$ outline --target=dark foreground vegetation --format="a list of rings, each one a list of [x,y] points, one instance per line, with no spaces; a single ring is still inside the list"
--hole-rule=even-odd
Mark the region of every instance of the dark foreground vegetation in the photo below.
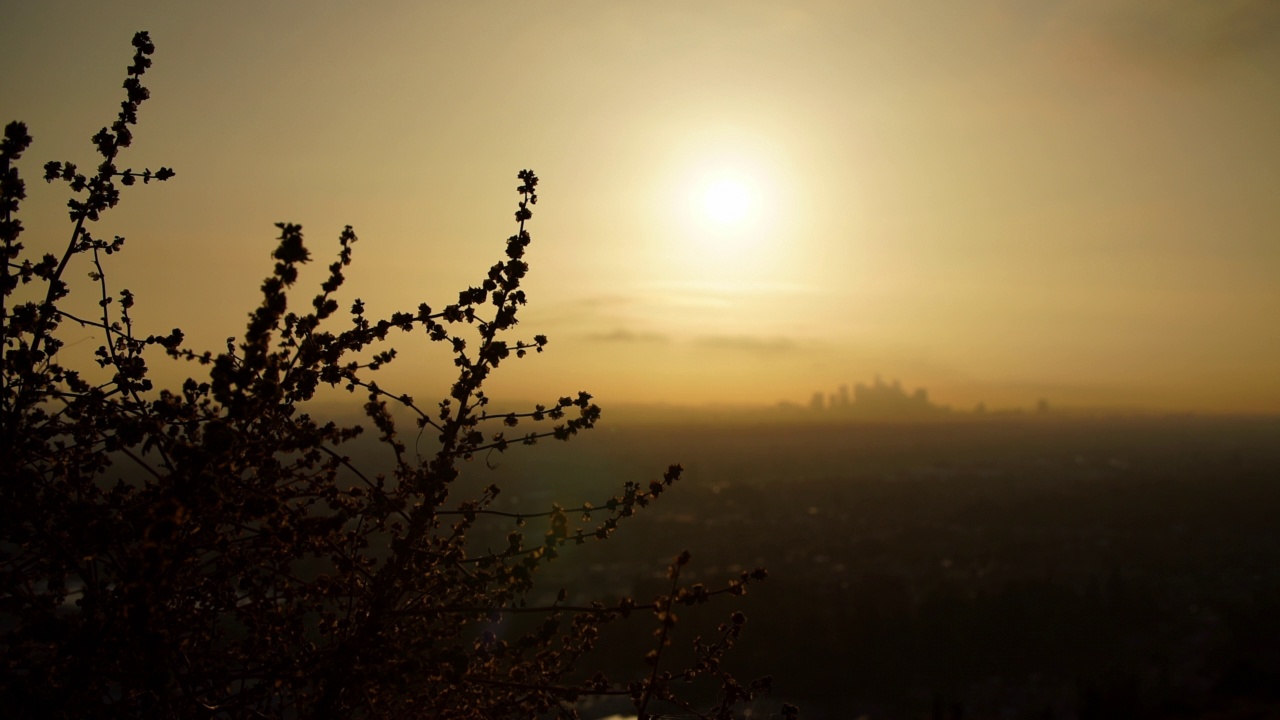
[[[544,335],[516,335],[538,177],[519,171],[514,234],[493,248],[499,259],[468,288],[418,306],[378,314],[343,288],[357,238],[350,226],[339,233],[320,286],[297,301],[300,274],[312,257],[299,225],[280,222],[278,239],[245,266],[263,266],[262,298],[241,334],[216,351],[187,347],[181,329],[146,329],[144,303],[110,281],[112,265],[136,250],[102,221],[129,191],[176,176],[169,168],[135,170],[124,164],[148,90],[142,83],[155,48],[146,32],[136,34],[116,117],[91,138],[97,156],[88,164],[47,161],[42,179],[69,189],[69,220],[61,247],[26,247],[19,213],[26,191],[22,166],[33,137],[21,122],[8,123],[0,147],[0,238],[3,242],[0,391],[0,706],[7,717],[306,718],[576,718],[593,699],[619,699],[642,718],[673,711],[697,718],[727,718],[770,686],[768,678],[740,683],[721,662],[745,627],[745,615],[725,609],[693,635],[678,615],[721,595],[741,596],[764,570],[738,570],[713,584],[688,582],[689,553],[674,551],[661,589],[647,597],[568,598],[540,581],[556,557],[599,543],[670,489],[682,473],[678,465],[558,503],[531,498],[514,512],[494,508],[502,487],[491,481],[465,488],[458,474],[478,458],[572,438],[593,427],[601,412],[584,391],[515,409],[492,406],[483,389],[493,371],[544,349]],[[454,379],[424,404],[379,384],[377,371],[398,358],[394,342],[403,333],[421,333],[452,351]],[[326,387],[348,390],[363,416],[346,425],[319,414],[313,400]],[[612,668],[599,667],[601,631],[627,618],[644,626],[643,641],[614,646]],[[190,378],[175,387],[155,387],[150,369],[157,361],[182,363]],[[101,343],[90,358],[69,350],[64,329],[93,332]],[[353,441],[365,435],[380,449],[375,463],[353,458]],[[676,640],[687,653],[675,663]]]
[[[586,553],[556,564],[557,582],[584,592],[644,595],[660,587],[661,577],[640,572],[677,547],[700,546],[698,570],[712,577],[745,564],[768,564],[772,580],[742,600],[753,622],[731,664],[748,675],[767,666],[808,718],[1271,718],[1280,712],[1280,418],[1167,418],[1036,419],[947,424],[718,427],[699,425],[606,427],[569,453],[508,460],[496,471],[516,495],[549,499],[608,477],[626,479],[640,473],[655,446],[674,453],[690,470],[683,503],[654,509],[604,554]]]

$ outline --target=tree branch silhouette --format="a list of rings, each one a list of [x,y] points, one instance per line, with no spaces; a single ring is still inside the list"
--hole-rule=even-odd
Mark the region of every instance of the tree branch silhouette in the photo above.
[[[743,593],[764,571],[745,573],[717,589],[679,583],[687,552],[673,566],[670,589],[650,601],[577,604],[530,602],[539,569],[579,544],[602,541],[673,486],[683,471],[674,464],[647,486],[629,482],[601,502],[513,511],[493,506],[501,488],[491,484],[472,497],[461,496],[462,464],[475,456],[550,439],[566,441],[595,426],[602,412],[585,391],[522,410],[492,410],[483,386],[501,366],[544,351],[548,338],[507,339],[518,323],[539,179],[530,169],[518,172],[516,227],[502,258],[440,311],[425,305],[372,318],[360,299],[340,302],[357,237],[349,226],[339,234],[336,256],[305,311],[290,311],[290,296],[310,255],[300,225],[282,222],[260,298],[241,335],[219,352],[187,348],[181,329],[145,336],[136,329],[134,293],[110,287],[110,265],[124,252],[125,238],[98,239],[98,222],[121,200],[121,188],[174,178],[174,170],[117,168],[149,91],[141,84],[155,48],[147,32],[136,34],[118,116],[91,139],[100,160],[91,174],[66,161],[44,164],[44,180],[69,187],[70,238],[58,256],[24,248],[17,213],[26,191],[16,165],[33,140],[22,123],[9,123],[0,150],[0,233],[5,249],[0,325],[4,350],[0,394],[0,701],[18,717],[116,716],[330,718],[575,718],[584,698],[628,696],[644,717],[653,703],[668,702],[698,717],[722,717],[766,689],[766,684],[740,685],[718,662],[743,625],[738,614],[716,643],[693,642],[698,665],[660,673],[657,660],[675,635],[674,608]],[[391,331],[422,332],[451,351],[456,376],[435,408],[380,386],[376,374],[398,358]],[[651,669],[628,681],[582,675],[580,664],[597,647],[603,625],[633,617],[636,610],[653,612],[662,629]],[[381,468],[361,467],[345,450],[366,428],[313,418],[308,404],[326,386],[357,395],[371,431],[395,460]],[[63,364],[62,321],[99,333],[102,342],[87,369]],[[100,316],[91,320],[62,307],[74,290],[66,273],[84,262],[96,287]],[[176,388],[155,388],[148,361],[159,353],[196,371]],[[715,706],[701,711],[671,683],[711,677],[720,688]],[[497,551],[477,549],[489,535],[473,533],[480,517],[514,525]],[[542,623],[499,638],[491,623],[508,616],[540,617]],[[410,455],[391,407],[409,412],[420,436]],[[546,533],[528,538],[519,528],[532,518],[546,519]],[[500,420],[496,433],[479,429]]]

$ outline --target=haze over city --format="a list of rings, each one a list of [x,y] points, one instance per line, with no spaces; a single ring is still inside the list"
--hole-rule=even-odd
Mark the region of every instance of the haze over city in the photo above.
[[[140,297],[139,325],[156,332],[180,325],[194,347],[218,348],[242,328],[269,265],[278,220],[303,224],[319,276],[347,223],[359,234],[349,286],[375,312],[445,305],[498,258],[513,226],[515,171],[530,166],[541,176],[521,333],[549,335],[548,352],[495,374],[491,395],[534,399],[587,389],[608,404],[796,403],[883,372],[949,406],[1080,406],[1211,412],[1280,412],[1280,121],[1280,6],[1264,1],[1031,3],[994,0],[968,3],[702,2],[378,3],[6,3],[0,11],[0,89],[35,137],[30,161],[81,160],[114,104],[131,32],[148,28],[160,48],[131,164],[175,167],[177,178],[123,204],[100,230],[128,236],[131,261],[111,268],[112,281]],[[30,245],[65,243],[65,187],[31,181],[23,215]],[[418,396],[445,395],[449,368],[428,359],[391,365],[385,383]],[[162,384],[189,370],[156,366]]]

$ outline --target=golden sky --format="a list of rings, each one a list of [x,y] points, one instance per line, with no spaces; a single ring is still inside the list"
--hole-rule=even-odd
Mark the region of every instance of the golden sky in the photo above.
[[[502,369],[491,395],[537,399],[586,389],[607,403],[804,402],[810,393],[885,375],[955,407],[1030,405],[1043,396],[1055,404],[1217,411],[1280,411],[1280,4],[1269,0],[873,2],[153,2],[0,2],[0,120],[24,119],[36,141],[26,158],[28,246],[65,243],[65,187],[38,181],[45,160],[93,161],[88,138],[114,115],[134,30],[149,29],[158,48],[136,141],[121,166],[173,166],[178,176],[165,185],[132,188],[96,232],[130,239],[109,278],[139,295],[135,320],[146,329],[185,328],[193,346],[215,348],[242,330],[269,262],[277,221],[301,222],[316,258],[324,261],[346,223],[360,235],[347,288],[374,312],[448,303],[498,258],[513,227],[515,171],[530,166],[542,177],[522,332],[550,335],[549,352]],[[387,383],[424,398],[447,393],[448,361],[410,341]]]

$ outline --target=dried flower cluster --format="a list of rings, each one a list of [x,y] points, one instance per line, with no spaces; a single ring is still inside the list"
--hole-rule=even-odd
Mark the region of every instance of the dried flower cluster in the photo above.
[[[91,175],[64,161],[46,164],[44,178],[70,186],[72,233],[63,253],[36,259],[23,248],[17,212],[25,190],[15,165],[32,140],[21,122],[7,125],[2,151],[3,363],[0,414],[0,704],[18,717],[408,717],[435,718],[578,717],[578,703],[588,696],[629,696],[642,718],[673,711],[692,717],[725,718],[768,686],[768,680],[740,684],[720,663],[746,622],[739,612],[695,644],[690,666],[666,669],[661,661],[677,623],[676,608],[743,591],[765,571],[748,572],[716,589],[679,582],[688,553],[671,564],[669,591],[654,599],[579,606],[527,604],[538,568],[570,545],[600,540],[678,481],[679,465],[646,487],[631,483],[604,501],[514,515],[491,508],[498,486],[464,502],[450,496],[462,462],[476,454],[549,438],[566,440],[597,423],[601,411],[584,392],[521,412],[493,412],[481,387],[501,363],[543,350],[548,339],[507,340],[527,299],[521,287],[538,179],[530,170],[519,172],[518,230],[480,284],[460,292],[456,303],[370,318],[356,299],[344,321],[337,298],[356,238],[349,226],[339,236],[339,252],[308,308],[291,311],[288,296],[309,256],[299,225],[282,224],[273,267],[243,337],[218,353],[189,350],[180,331],[142,335],[131,320],[132,293],[110,291],[103,262],[123,249],[124,238],[94,235],[95,223],[122,199],[120,187],[170,179],[172,169],[119,169],[119,154],[131,144],[153,46],[146,32],[137,34],[119,117],[92,138],[101,161]],[[414,331],[451,346],[458,375],[446,398],[428,411],[372,381],[373,372],[396,359],[391,336]],[[303,410],[321,386],[339,386],[365,397],[364,411],[394,460],[394,471],[365,473],[342,450],[362,429],[318,420]],[[593,675],[584,657],[596,646],[602,624],[639,612],[655,620],[654,647],[634,649],[640,671],[632,680]],[[62,324],[95,328],[102,338],[92,373],[59,362]],[[86,263],[100,293],[98,317],[79,317],[64,310],[71,267]],[[159,350],[200,370],[177,390],[156,390],[149,379],[146,355]],[[433,453],[421,461],[399,439],[394,407],[401,406],[437,438]],[[505,549],[477,553],[467,536],[479,523],[513,523]],[[509,614],[535,614],[545,620],[520,636],[500,638],[487,628]],[[676,691],[703,681],[718,687],[711,704],[693,705]],[[546,521],[546,533],[525,535],[524,522]]]

